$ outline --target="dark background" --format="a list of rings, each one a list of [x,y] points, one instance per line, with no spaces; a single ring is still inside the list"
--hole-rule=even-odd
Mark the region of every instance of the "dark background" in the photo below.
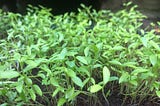
[[[77,8],[79,8],[81,3],[85,4],[86,6],[90,6],[90,5],[95,9],[97,10],[100,9],[100,3],[101,5],[100,1],[102,0],[2,0],[0,2],[0,8],[1,8],[5,11],[17,12],[22,13],[22,14],[26,12],[27,5],[30,4],[34,6],[42,5],[43,6],[48,8],[52,8],[52,13],[57,14],[61,14],[66,12],[77,11]],[[106,0],[103,0],[104,1]]]

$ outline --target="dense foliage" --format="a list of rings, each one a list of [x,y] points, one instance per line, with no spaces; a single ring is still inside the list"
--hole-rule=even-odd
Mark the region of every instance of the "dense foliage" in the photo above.
[[[159,36],[154,34],[155,30],[145,31],[140,28],[142,21],[145,17],[133,7],[130,9],[127,8],[118,12],[114,13],[110,11],[100,11],[98,12],[82,5],[83,9],[79,9],[79,13],[67,13],[63,15],[53,16],[48,9],[42,7],[40,8],[30,7],[27,14],[23,16],[19,14],[0,12],[0,19],[1,23],[0,30],[1,34],[0,41],[0,102],[3,106],[14,105],[22,106],[23,105],[57,106],[68,105],[68,106],[82,104],[80,101],[82,101],[88,105],[104,105],[104,103],[109,104],[108,98],[115,92],[115,85],[119,93],[116,95],[122,95],[123,100],[122,104],[125,104],[129,97],[131,105],[136,102],[140,103],[149,96],[150,99],[156,100],[155,98],[160,97],[160,49],[159,45],[160,43]]]

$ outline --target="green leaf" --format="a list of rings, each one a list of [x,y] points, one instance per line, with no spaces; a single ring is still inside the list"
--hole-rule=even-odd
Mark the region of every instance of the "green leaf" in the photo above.
[[[23,86],[24,82],[22,81],[18,81],[17,84],[16,89],[20,94],[22,92],[23,88]]]
[[[68,51],[67,54],[67,56],[76,56],[74,55],[78,54],[78,52],[74,52]]]
[[[35,67],[40,63],[35,62],[37,61],[29,60],[24,61],[29,65]]]
[[[90,72],[88,71],[87,66],[81,66],[81,67],[77,69],[79,73],[83,75],[86,74],[88,76],[90,76]]]
[[[64,98],[60,98],[58,101],[58,105],[56,106],[63,106],[63,105],[66,101],[66,99]]]
[[[77,77],[73,77],[72,80],[74,83],[82,88],[83,87],[83,83],[81,79],[80,78],[76,76]]]
[[[128,72],[123,72],[122,75],[119,80],[119,83],[126,82],[128,82],[128,79],[130,75],[129,76]]]
[[[160,98],[160,91],[156,91],[156,95]]]
[[[67,99],[71,97],[74,93],[74,86],[73,88],[67,89],[67,91],[65,93],[65,98]]]
[[[18,53],[15,53],[14,55],[14,59],[20,61],[21,57],[22,56]]]
[[[89,47],[87,47],[84,49],[84,53],[86,57],[89,55]]]
[[[141,74],[140,73],[141,80],[148,80],[148,79],[153,77],[157,75],[151,71],[146,71],[148,72],[145,72]]]
[[[52,77],[50,79],[50,83],[54,86],[59,86],[59,84],[56,78]]]
[[[95,45],[91,45],[90,48],[90,50],[96,54],[98,54],[99,50],[99,48]]]
[[[140,42],[133,42],[135,43],[131,43],[128,47],[129,50],[136,49],[140,44]]]
[[[58,93],[60,90],[59,88],[56,88],[52,94],[52,97],[55,97]]]
[[[86,85],[90,79],[91,78],[87,78],[83,81],[83,85]]]
[[[68,101],[74,100],[81,92],[80,91],[76,91],[69,97]]]
[[[92,84],[96,85],[95,84],[95,81],[93,77],[90,78]]]
[[[42,70],[47,72],[47,76],[53,75],[52,74],[52,72],[47,65],[42,65],[40,66],[41,70]]]
[[[32,80],[28,77],[25,78],[25,83],[28,85],[32,85]]]
[[[160,82],[159,81],[155,81],[153,85],[153,87],[157,90],[159,90],[160,86]]]
[[[78,56],[75,58],[84,64],[88,65],[88,63],[85,57],[81,56]]]
[[[100,64],[96,64],[92,67],[95,68],[99,68],[100,67],[101,69],[102,65]]]
[[[64,39],[64,35],[62,33],[58,33],[59,37],[59,42],[63,41]]]
[[[114,76],[113,76],[111,77],[110,77],[109,81],[113,81],[118,80],[118,77]]]
[[[23,72],[27,72],[36,67],[38,66],[27,65],[23,70]]]
[[[0,66],[0,74],[1,72],[6,70],[7,66],[1,65]],[[1,57],[0,59],[1,61]]]
[[[131,80],[129,81],[132,85],[137,86],[138,86],[138,82],[135,80]]]
[[[0,81],[0,86],[4,86],[9,84],[13,84],[17,82],[14,81]]]
[[[138,68],[131,72],[131,75],[138,75],[140,73],[144,73],[150,71],[148,69]]]
[[[124,49],[126,49],[122,46],[115,46],[111,49],[113,50],[120,51]]]
[[[73,70],[65,68],[65,71],[68,76],[72,78],[76,77],[76,74]]]
[[[109,69],[105,66],[103,69],[103,83],[104,85],[109,81],[110,77],[110,73]]]
[[[0,106],[8,106],[10,104],[8,103],[4,103],[0,104]]]
[[[152,40],[150,41],[150,45],[152,45],[156,50],[160,51],[160,48],[158,44]]]
[[[134,62],[127,62],[123,64],[124,67],[128,66],[126,67],[136,68],[136,64],[138,63]]]
[[[121,65],[119,66],[123,65],[119,62],[120,61],[114,60],[108,62],[114,65]]]
[[[32,60],[28,60],[24,61],[28,64],[23,70],[23,72],[26,72],[32,69],[37,67],[40,63],[42,61],[39,61],[38,59],[34,61]]]
[[[75,63],[75,61],[67,61],[65,62],[69,67],[73,68],[72,67],[76,66]]]
[[[147,37],[142,37],[141,40],[144,46],[147,47],[148,43],[148,39],[145,38]]]
[[[0,79],[9,79],[18,77],[20,74],[16,71],[0,71]]]
[[[58,56],[58,59],[64,59],[67,53],[67,49],[65,47]]]
[[[102,89],[102,86],[101,86],[97,84],[90,86],[90,91],[91,93],[95,93]]]
[[[49,48],[50,47],[46,44],[42,46],[41,49],[42,52],[47,52]]]
[[[29,93],[30,95],[32,100],[35,101],[36,100],[36,96],[34,90],[33,89],[29,89]]]
[[[110,92],[112,91],[108,90],[105,95],[106,97],[110,97],[108,96],[112,93]]]
[[[31,47],[27,46],[27,55],[31,55]]]
[[[157,62],[157,56],[155,55],[150,55],[149,59],[150,59],[151,64],[154,66]]]
[[[41,96],[42,96],[42,92],[39,86],[37,85],[33,85],[33,88],[36,93]]]

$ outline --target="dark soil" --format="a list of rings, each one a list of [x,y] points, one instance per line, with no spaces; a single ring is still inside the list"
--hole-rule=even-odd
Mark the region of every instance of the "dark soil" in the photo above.
[[[128,96],[127,97],[126,99],[125,96],[121,94],[120,93],[120,89],[119,91],[120,86],[119,85],[115,86],[117,85],[113,86],[113,88],[109,87],[111,89],[112,89],[111,93],[107,98],[109,103],[106,102],[102,94],[102,92],[99,92],[98,94],[98,98],[95,98],[90,96],[90,97],[87,95],[82,95],[82,94],[77,97],[77,105],[74,106],[160,106],[160,98],[156,97],[145,97],[144,100],[143,99],[141,103],[138,102],[140,102],[140,98],[138,97],[137,96],[136,100],[132,101],[132,98]]]

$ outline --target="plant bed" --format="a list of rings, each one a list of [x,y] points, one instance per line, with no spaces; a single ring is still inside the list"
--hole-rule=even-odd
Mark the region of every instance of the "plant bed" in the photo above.
[[[0,12],[1,16],[6,17],[1,19],[4,23],[9,20],[7,26],[9,27],[2,27],[0,30],[4,32],[3,36],[0,40],[0,103],[4,106],[13,105],[24,106],[22,105],[47,106],[76,106],[80,105],[97,106],[112,105],[110,106],[131,105],[129,106],[138,105],[147,105],[143,102],[153,103],[151,105],[158,104],[160,95],[159,69],[160,59],[159,50],[160,52],[159,41],[159,36],[155,34],[155,30],[147,31],[140,29],[142,21],[145,17],[133,7],[129,9],[125,9],[115,13],[108,11],[100,11],[98,12],[82,5],[83,8],[77,13],[67,13],[63,15],[53,16],[49,11],[51,10],[41,7],[42,8],[32,7],[28,8],[28,13],[23,16],[19,14]]]

